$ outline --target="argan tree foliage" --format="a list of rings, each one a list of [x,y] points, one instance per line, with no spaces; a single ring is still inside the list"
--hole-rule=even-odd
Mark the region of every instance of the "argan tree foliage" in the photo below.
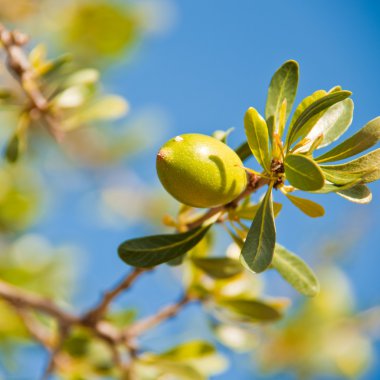
[[[74,311],[62,302],[73,290],[70,286],[76,262],[72,247],[53,247],[44,237],[25,233],[44,200],[40,176],[31,163],[40,159],[41,146],[61,145],[63,153],[95,168],[123,157],[132,146],[133,134],[111,136],[113,131],[90,134],[94,125],[109,123],[125,115],[129,105],[121,96],[105,94],[99,83],[99,71],[84,64],[102,68],[130,49],[142,37],[144,26],[136,9],[103,1],[73,3],[65,16],[63,46],[75,53],[50,58],[45,45],[39,44],[29,49],[29,39],[25,34],[0,26],[0,39],[3,61],[8,75],[0,91],[0,106],[11,113],[0,175],[0,228],[3,236],[0,257],[0,345],[4,356],[11,358],[17,347],[36,342],[49,353],[49,360],[40,378],[85,379],[162,379],[205,380],[224,372],[229,359],[218,351],[221,346],[238,353],[250,353],[262,371],[292,371],[304,379],[322,372],[356,378],[368,366],[371,355],[371,332],[379,315],[377,308],[359,314],[355,312],[348,280],[336,264],[337,256],[320,254],[313,270],[300,256],[277,241],[275,220],[282,208],[281,202],[289,201],[309,218],[324,217],[324,207],[307,196],[331,193],[359,205],[369,203],[372,197],[368,184],[380,179],[380,149],[376,147],[380,139],[380,117],[371,120],[352,136],[347,132],[353,117],[352,93],[337,86],[329,90],[318,90],[295,105],[299,78],[299,64],[292,60],[285,62],[275,73],[270,82],[265,109],[261,112],[252,106],[241,117],[247,140],[234,150],[226,144],[230,131],[216,131],[212,137],[190,133],[172,138],[157,152],[157,171],[163,186],[181,203],[176,216],[162,215],[167,232],[159,235],[138,237],[127,236],[118,248],[110,247],[120,258],[119,264],[129,273],[114,286],[105,290],[98,303],[88,310]],[[165,264],[182,274],[182,297],[150,316],[139,318],[134,306],[116,310],[112,307],[117,298]],[[197,304],[203,311],[213,338],[188,340],[162,351],[153,351],[140,343],[143,335],[180,313],[187,313],[187,304]],[[263,280],[267,271],[273,271],[303,296],[299,308],[291,309],[289,299],[263,295]],[[3,16],[11,21],[24,20],[40,6],[37,2],[15,2]],[[218,228],[231,240],[224,252],[214,255],[214,230]],[[124,34],[116,33],[125,24]],[[191,323],[182,327],[191,331]],[[255,169],[248,168],[253,160]]]

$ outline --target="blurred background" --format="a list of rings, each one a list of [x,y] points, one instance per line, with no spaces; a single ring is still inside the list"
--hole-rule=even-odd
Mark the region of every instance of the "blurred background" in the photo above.
[[[111,115],[85,114],[78,123],[85,128],[67,127],[73,129],[62,144],[55,144],[51,138],[37,131],[32,134],[27,155],[14,166],[3,162],[0,168],[0,278],[27,288],[61,297],[66,302],[71,301],[75,310],[83,310],[94,304],[103,290],[115,283],[128,269],[117,256],[116,250],[121,240],[162,231],[161,216],[175,213],[177,205],[162,189],[155,174],[155,155],[161,145],[169,138],[181,133],[205,133],[234,128],[228,143],[235,148],[244,140],[243,115],[249,105],[264,111],[267,88],[272,74],[287,59],[299,61],[301,73],[297,101],[321,88],[328,89],[336,85],[352,91],[355,104],[354,122],[347,134],[351,135],[380,113],[379,87],[380,3],[368,0],[304,1],[199,1],[183,2],[171,0],[108,1],[0,0],[0,22],[31,34],[31,46],[44,45],[35,55],[41,54],[45,48],[51,58],[69,52],[76,68],[93,68],[102,74],[96,92],[118,94],[104,108],[112,108]],[[220,350],[230,361],[229,367],[216,379],[294,379],[296,372],[302,378],[303,369],[315,379],[338,379],[343,378],[380,379],[380,349],[378,325],[373,321],[366,334],[334,323],[343,315],[364,312],[380,304],[379,247],[380,183],[371,184],[374,199],[370,205],[357,205],[332,195],[317,196],[326,209],[326,217],[311,220],[286,202],[277,222],[278,241],[310,262],[322,278],[322,297],[307,302],[274,274],[265,275],[265,294],[293,298],[289,321],[283,323],[281,333],[274,327],[268,338],[260,339],[261,331],[249,338],[253,349],[232,351],[229,344],[218,342]],[[5,305],[0,304],[4,310],[0,316],[0,379],[35,379],[46,361],[46,352],[33,344],[20,345],[16,351],[10,349],[15,336],[22,335],[17,326],[11,325]],[[164,265],[153,274],[149,274],[118,302],[118,307],[136,309],[139,316],[149,315],[181,294],[181,279],[177,272]],[[181,316],[144,336],[143,345],[151,350],[162,350],[177,342],[196,337],[216,341],[210,331],[208,317],[196,306],[191,306]],[[0,138],[4,147],[15,126],[15,106],[2,99]],[[224,252],[231,242],[220,232],[214,250]],[[0,75],[2,88],[17,87],[1,66]],[[322,309],[329,317],[315,318],[315,311]],[[316,338],[309,331],[319,332],[322,324],[329,326]],[[323,296],[329,299],[321,307]],[[192,330],[186,327],[191,320]]]

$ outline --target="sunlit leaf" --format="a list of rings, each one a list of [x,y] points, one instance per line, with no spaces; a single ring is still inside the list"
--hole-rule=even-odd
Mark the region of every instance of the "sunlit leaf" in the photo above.
[[[187,252],[192,248],[199,243],[208,231],[210,226],[199,227],[184,233],[174,234],[158,235],[150,236],[128,240],[119,246],[118,251],[120,258],[129,265],[140,267],[152,267],[164,263],[181,256]]]
[[[316,100],[305,109],[303,111],[296,120],[293,126],[289,129],[287,137],[286,142],[287,147],[290,148],[293,143],[297,140],[306,137],[318,119],[322,116],[324,111],[335,104],[347,98],[352,94],[348,91],[336,91],[338,92],[329,93],[320,98]]]
[[[43,76],[46,80],[47,79],[51,77],[55,75],[53,74],[59,73],[62,68],[68,63],[72,60],[72,56],[69,54],[65,54],[51,61],[46,62],[38,67],[35,71],[39,76]]]
[[[309,216],[314,218],[317,217],[322,217],[325,213],[325,211],[323,207],[317,203],[312,201],[311,200],[287,194],[287,198],[298,208],[304,213]]]
[[[337,161],[345,159],[360,153],[364,151],[377,144],[380,140],[380,116],[367,123],[362,129],[352,136],[331,150],[314,159],[321,163]]]
[[[264,271],[270,264],[272,260],[276,238],[276,231],[274,219],[272,196],[272,188],[270,185],[265,196],[261,202],[259,209],[256,214],[248,233],[241,253],[242,259],[251,270],[257,273]]]
[[[348,129],[352,122],[354,106],[352,99],[346,99],[330,107],[315,124],[310,132],[306,137],[306,138],[313,142],[318,136],[322,135],[322,140],[318,146],[317,149],[327,146],[336,140]]]
[[[281,318],[282,314],[278,309],[270,304],[256,299],[244,298],[233,298],[229,299],[223,299],[217,300],[217,305],[226,309],[240,317],[246,322],[262,322],[273,321],[277,320]]]
[[[225,131],[221,130],[218,130],[213,133],[212,136],[221,141],[224,143],[227,143],[227,139],[229,135],[233,132],[234,128],[229,128],[229,129]]]
[[[232,323],[228,324],[217,324],[214,328],[214,332],[217,337],[222,344],[239,353],[245,352],[249,352],[258,346],[260,342],[259,335],[255,331],[251,331],[243,328]]]
[[[286,178],[291,185],[301,190],[308,191],[314,191],[319,189],[323,187],[325,181],[323,174],[321,170],[315,162],[311,159],[303,155],[299,154],[288,154],[286,157],[284,162]]]
[[[313,297],[318,294],[320,288],[318,280],[313,272],[301,258],[292,253],[282,246],[278,244],[276,244],[272,265],[284,279],[298,291],[304,295]]]
[[[72,7],[66,10],[66,18],[64,24],[65,28],[64,32],[63,39],[71,49],[75,49],[77,57],[94,65],[99,65],[102,59],[109,58],[116,58],[126,49],[132,46],[137,39],[140,33],[139,20],[136,13],[131,6],[127,3],[120,4],[106,1],[98,1],[94,2],[85,2],[77,3]]]
[[[203,357],[203,356],[212,354],[216,352],[215,347],[210,343],[205,341],[199,340],[193,340],[181,344],[169,350],[159,354],[161,358],[169,359],[175,361],[187,360],[197,358]]]
[[[94,69],[88,68],[87,69],[83,69],[75,72],[69,76],[66,80],[65,85],[68,87],[82,85],[90,85],[96,83],[99,79],[99,71]]]
[[[111,312],[106,316],[106,320],[113,324],[115,326],[119,328],[124,328],[129,325],[136,320],[138,312],[134,309],[125,309],[127,310],[123,310]]]
[[[326,169],[321,167],[321,169],[327,181],[339,186],[343,186],[351,184],[357,182],[362,182],[363,177],[367,171],[356,173],[351,173]]]
[[[262,117],[254,108],[250,107],[247,111],[244,118],[245,131],[247,138],[248,143],[251,150],[254,156],[260,165],[269,173],[270,168],[269,145],[268,128],[266,122]]]
[[[281,106],[278,117],[278,128],[277,132],[278,136],[282,137],[285,128],[287,115],[287,103],[285,98]]]
[[[346,178],[351,178],[354,176],[358,176],[366,183],[372,182],[380,179],[380,148],[377,149],[358,158],[348,162],[342,164],[330,165],[322,165],[320,166],[328,180],[335,183],[339,183],[329,179],[330,176],[338,177],[343,179]]]
[[[118,119],[126,114],[128,110],[128,104],[125,99],[119,96],[112,95],[108,95],[103,97],[89,105],[78,111],[72,116],[64,121],[64,128],[67,130],[72,130],[76,128],[81,126],[86,123],[95,121],[110,120]]]
[[[320,194],[325,194],[329,193],[336,192],[352,188],[353,187],[361,182],[360,178],[356,179],[343,185],[339,185],[331,183],[325,183],[325,185],[320,189],[316,191],[311,192],[313,193]]]
[[[152,379],[160,378],[159,375],[166,375],[170,374],[175,376],[175,379],[194,380],[206,380],[211,376],[223,371],[226,367],[225,359],[219,354],[211,343],[200,340],[192,340],[180,344],[166,351],[159,354],[147,353],[140,356],[139,359],[140,363],[156,367],[159,371]]]
[[[324,97],[327,93],[325,90],[317,90],[312,94],[306,97],[300,102],[295,111],[290,122],[286,139],[287,141],[292,130],[295,123],[303,112],[312,104],[319,99]]]
[[[207,380],[206,377],[197,370],[190,365],[186,363],[180,362],[178,363],[171,360],[162,359],[157,355],[149,355],[145,354],[144,356],[139,358],[137,364],[140,366],[149,366],[155,370],[152,374],[152,371],[149,372],[150,376],[142,378],[147,379],[159,379],[165,376],[170,376],[175,379],[182,380]]]
[[[231,258],[225,257],[194,257],[191,259],[195,266],[200,269],[208,275],[213,278],[219,279],[223,279],[233,277],[242,272],[243,268],[239,261]]]
[[[291,60],[286,62],[276,71],[271,80],[268,91],[268,94],[265,111],[265,118],[268,120],[272,115],[276,123],[281,118],[279,117],[282,104],[286,99],[286,114],[284,118],[285,123],[289,116],[296,96],[298,84],[299,72],[299,67],[297,61]]]
[[[260,206],[260,202],[256,204],[249,204],[240,206],[239,208],[235,210],[233,214],[237,216],[239,218],[247,220],[253,220]],[[273,202],[273,208],[274,216],[277,217],[280,212],[282,208],[282,204],[281,204],[277,202]]]
[[[337,194],[350,201],[355,203],[364,204],[370,203],[372,199],[372,194],[368,187],[366,185],[362,184],[358,184],[348,189],[344,189],[337,192]]]
[[[78,86],[73,86],[66,89],[57,95],[53,100],[54,105],[60,108],[66,109],[67,108],[75,108],[81,106],[88,98],[89,94],[89,90],[85,86],[77,85]]]

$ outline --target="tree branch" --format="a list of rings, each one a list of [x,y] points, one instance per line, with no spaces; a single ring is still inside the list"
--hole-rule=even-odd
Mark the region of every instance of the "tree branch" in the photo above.
[[[185,294],[175,303],[167,306],[158,311],[157,313],[151,316],[136,322],[136,323],[126,329],[124,333],[126,338],[130,340],[131,339],[135,338],[148,330],[153,328],[160,324],[168,319],[175,317],[182,309],[186,305],[192,301],[196,299],[186,294]]]
[[[206,221],[215,215],[222,211],[225,211],[232,207],[236,207],[239,202],[251,194],[254,193],[267,184],[268,184],[268,179],[260,177],[252,173],[248,173],[249,178],[247,186],[245,190],[234,200],[228,204],[209,209],[206,213],[196,220],[187,224],[187,228],[190,230],[200,226]]]
[[[92,324],[96,322],[102,318],[105,314],[109,306],[114,300],[118,296],[123,292],[131,287],[134,282],[140,275],[149,269],[138,268],[134,268],[119,284],[112,289],[104,293],[104,294],[98,305],[91,309],[84,315],[82,319],[87,323]]]
[[[10,31],[0,24],[0,42],[7,56],[7,65],[11,73],[18,82],[23,91],[31,103],[30,115],[41,118],[46,124],[50,133],[58,141],[62,140],[64,134],[55,115],[53,115],[49,107],[49,101],[44,95],[35,72],[22,48],[28,41],[28,37],[24,34],[17,31]]]
[[[20,289],[12,285],[0,280],[0,297],[4,299],[10,303],[17,306],[28,307],[41,312],[45,314],[49,315],[64,324],[70,325],[71,324],[78,323],[79,319],[75,316],[65,311],[59,307],[53,302],[49,299]]]

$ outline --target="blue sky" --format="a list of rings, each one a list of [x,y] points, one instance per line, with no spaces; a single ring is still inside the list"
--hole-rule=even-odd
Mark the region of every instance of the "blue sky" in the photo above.
[[[250,106],[264,111],[267,87],[272,74],[285,60],[294,59],[300,62],[301,74],[298,101],[318,88],[328,89],[338,84],[352,91],[355,104],[354,122],[347,134],[351,134],[380,113],[379,89],[380,85],[379,69],[380,65],[380,3],[368,0],[303,1],[245,0],[235,1],[205,0],[175,1],[178,19],[172,30],[165,35],[147,39],[131,61],[113,69],[108,76],[107,87],[126,96],[132,105],[132,115],[148,107],[161,108],[168,118],[167,128],[163,129],[151,150],[125,165],[125,172],[131,168],[139,172],[145,182],[159,186],[155,173],[155,153],[161,144],[174,135],[193,132],[210,134],[217,129],[236,128],[230,140],[231,146],[236,146],[244,139],[242,121],[245,110]],[[319,220],[309,219],[286,204],[277,225],[280,242],[304,256],[321,241],[351,225],[359,227],[369,224],[359,243],[352,248],[343,264],[354,285],[359,307],[363,309],[379,303],[380,233],[376,222],[380,209],[380,184],[370,185],[375,198],[370,206],[358,206],[333,196],[324,196],[318,199],[326,206],[327,216]],[[122,240],[143,234],[150,227],[142,226],[107,230],[89,222],[89,218],[84,218],[77,194],[69,192],[55,209],[53,217],[36,228],[56,243],[70,241],[78,242],[87,253],[83,266],[83,276],[77,301],[82,306],[90,305],[101,291],[125,272],[125,268],[116,256],[116,247]],[[126,298],[129,302],[141,307],[145,314],[172,300],[178,293],[165,269],[159,274],[152,275],[149,281],[142,281],[136,287],[136,294]],[[252,372],[235,360],[231,371],[219,379],[252,379]],[[160,329],[160,333],[178,334],[181,328],[175,324]],[[196,310],[190,309],[189,313],[203,332],[203,322]],[[374,379],[380,376],[380,365],[363,378]],[[89,174],[86,191],[99,185]],[[380,351],[377,344],[377,357]]]

